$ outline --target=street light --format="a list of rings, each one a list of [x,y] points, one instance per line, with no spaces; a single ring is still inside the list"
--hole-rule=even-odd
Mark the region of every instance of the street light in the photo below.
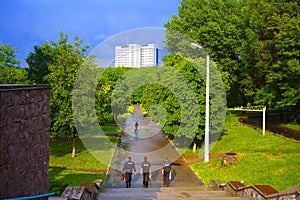
[[[210,91],[209,84],[209,55],[207,52],[206,61],[206,104],[205,121],[205,147],[204,162],[209,162],[209,126],[209,95]],[[203,47],[196,43],[191,43],[190,45],[195,48],[203,49]]]

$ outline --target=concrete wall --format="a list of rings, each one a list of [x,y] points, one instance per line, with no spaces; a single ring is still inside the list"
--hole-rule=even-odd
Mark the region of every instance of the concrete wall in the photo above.
[[[49,152],[50,117],[50,90],[48,86],[6,85],[0,85],[0,161],[0,199],[17,197],[30,196],[48,193],[48,174]]]

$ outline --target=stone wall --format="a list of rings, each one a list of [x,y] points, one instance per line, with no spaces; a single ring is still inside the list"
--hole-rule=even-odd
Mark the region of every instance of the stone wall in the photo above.
[[[0,85],[0,160],[0,199],[18,197],[31,196],[48,193],[48,174],[49,152],[50,117],[50,88],[45,85],[36,86],[20,85]]]

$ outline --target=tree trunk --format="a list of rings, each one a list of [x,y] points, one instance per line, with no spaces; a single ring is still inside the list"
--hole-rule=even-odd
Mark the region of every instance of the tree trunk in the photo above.
[[[72,158],[76,157],[75,156],[76,148],[76,139],[74,136],[73,141],[72,154]]]
[[[193,153],[196,153],[197,143],[195,141],[193,144]]]

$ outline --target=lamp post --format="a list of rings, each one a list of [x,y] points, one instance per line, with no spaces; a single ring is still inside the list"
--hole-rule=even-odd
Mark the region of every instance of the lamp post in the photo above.
[[[209,77],[209,55],[207,52],[206,61],[206,104],[205,121],[205,147],[204,162],[209,162],[209,128],[210,130],[209,123],[209,92],[210,94],[209,82],[210,78]],[[203,49],[203,47],[196,43],[191,43],[191,46],[195,48]]]

